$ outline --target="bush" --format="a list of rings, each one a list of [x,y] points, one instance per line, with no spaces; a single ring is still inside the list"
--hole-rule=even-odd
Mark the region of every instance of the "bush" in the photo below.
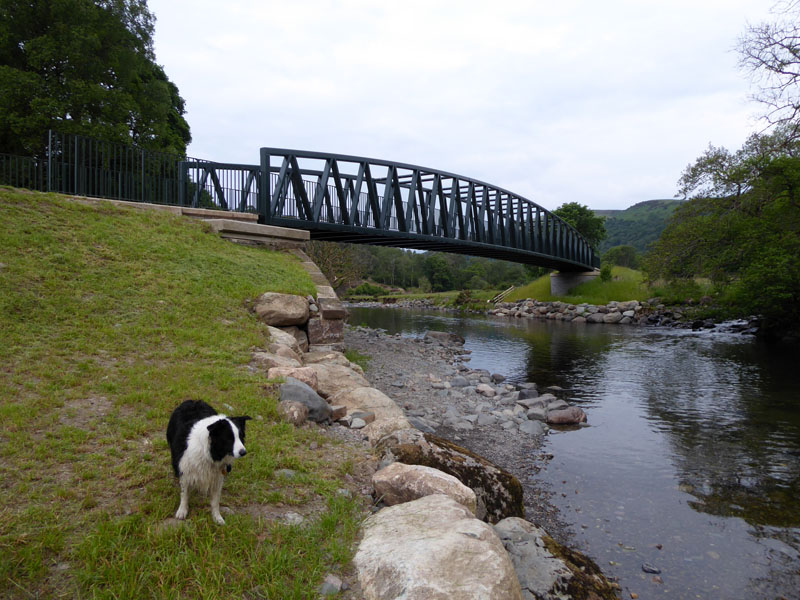
[[[380,286],[374,285],[368,282],[363,282],[363,283],[349,291],[347,295],[358,296],[368,296],[377,297],[384,294],[386,290]]]
[[[611,281],[612,277],[612,266],[609,263],[603,264],[600,270],[600,280],[603,282],[607,282]]]

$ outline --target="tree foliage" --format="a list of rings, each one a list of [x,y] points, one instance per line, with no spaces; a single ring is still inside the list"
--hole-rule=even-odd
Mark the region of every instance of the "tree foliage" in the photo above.
[[[596,215],[592,210],[587,207],[576,202],[570,202],[562,205],[552,212],[575,228],[587,241],[593,248],[597,248],[602,240],[607,236],[605,225],[605,217]]]
[[[795,324],[800,317],[800,267],[796,259],[800,250],[800,157],[794,155],[792,143],[785,140],[784,151],[752,152],[753,147],[771,147],[780,132],[761,140],[751,137],[743,149],[732,154],[721,148],[719,154],[734,158],[726,163],[708,160],[706,154],[688,168],[698,184],[685,188],[695,192],[695,196],[680,207],[646,259],[646,268],[651,278],[674,280],[707,277],[716,285],[722,300],[737,311],[761,314],[775,325]],[[716,182],[738,180],[734,187]]]
[[[602,255],[602,262],[605,264],[625,267],[633,269],[638,269],[640,265],[640,257],[635,247],[628,245],[620,245],[611,248]]]
[[[43,149],[48,128],[67,133],[77,133],[113,141],[136,143],[147,148],[183,154],[191,138],[188,124],[184,118],[185,106],[176,86],[168,79],[162,67],[155,63],[152,38],[155,21],[144,0],[4,0],[0,4],[0,151],[15,154],[36,155]]]
[[[800,136],[800,2],[791,0],[777,3],[773,12],[776,17],[774,21],[749,26],[740,40],[738,47],[741,67],[750,73],[752,79],[757,88],[753,98],[765,106],[764,117],[769,125],[781,124],[788,128],[791,140]]]

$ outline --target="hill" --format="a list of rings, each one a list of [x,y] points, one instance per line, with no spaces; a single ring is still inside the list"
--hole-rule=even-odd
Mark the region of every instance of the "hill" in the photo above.
[[[631,245],[641,252],[647,251],[649,245],[657,239],[666,226],[674,211],[684,201],[671,199],[657,199],[640,202],[624,210],[593,210],[597,216],[606,216],[606,229],[609,235],[601,244],[599,249],[601,253],[612,247],[620,245]]]

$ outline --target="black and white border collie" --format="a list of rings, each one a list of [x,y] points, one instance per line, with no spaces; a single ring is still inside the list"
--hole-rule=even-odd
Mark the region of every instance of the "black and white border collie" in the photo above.
[[[225,523],[220,513],[219,506],[221,491],[225,477],[230,471],[234,459],[245,455],[245,424],[250,416],[230,417],[220,414],[204,401],[186,400],[174,410],[169,421],[166,435],[171,451],[173,468],[181,489],[180,505],[174,517],[182,521],[187,516],[190,490],[197,490],[210,497],[211,514],[215,522],[221,525]]]

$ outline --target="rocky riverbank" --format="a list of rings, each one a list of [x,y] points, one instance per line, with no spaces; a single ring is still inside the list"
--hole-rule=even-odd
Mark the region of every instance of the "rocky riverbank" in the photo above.
[[[345,345],[370,357],[367,375],[373,386],[392,397],[415,427],[450,439],[487,458],[516,476],[523,486],[525,514],[563,544],[570,538],[567,529],[559,519],[557,510],[548,502],[549,490],[543,489],[535,476],[550,457],[542,449],[543,438],[552,427],[567,428],[581,426],[584,416],[582,412],[576,415],[578,424],[567,425],[547,424],[547,412],[552,418],[570,407],[561,388],[537,389],[535,382],[513,385],[505,384],[503,375],[468,367],[469,353],[460,346],[434,337],[406,338],[363,327],[346,327],[345,332]]]

